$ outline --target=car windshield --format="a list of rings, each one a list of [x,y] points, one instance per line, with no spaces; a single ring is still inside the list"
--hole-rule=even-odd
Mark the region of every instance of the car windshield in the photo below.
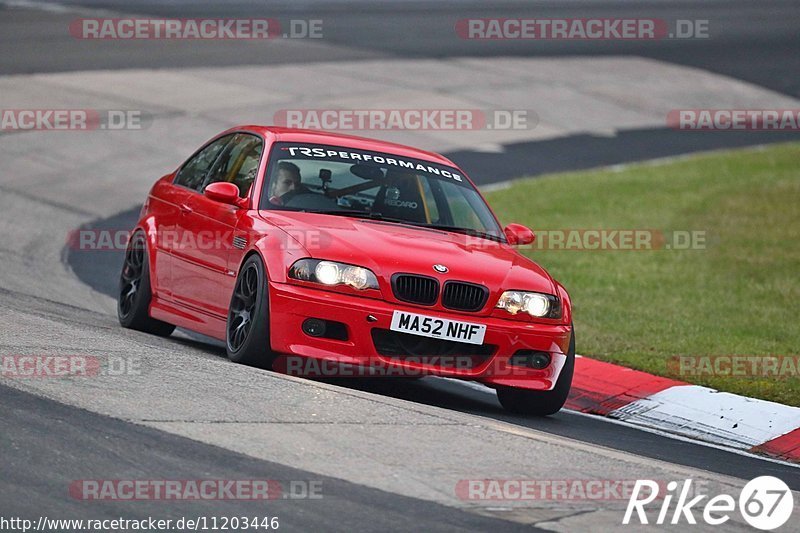
[[[503,241],[503,234],[496,220],[481,197],[465,177],[457,169],[425,161],[383,153],[332,146],[288,143],[276,143],[272,149],[261,209],[306,211],[343,216],[361,217],[434,228],[470,234]]]

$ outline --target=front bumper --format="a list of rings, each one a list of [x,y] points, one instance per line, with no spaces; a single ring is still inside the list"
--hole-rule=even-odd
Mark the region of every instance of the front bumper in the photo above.
[[[300,356],[293,360],[282,358],[277,367],[299,375],[324,375],[319,365],[311,367],[296,364],[301,357],[333,363],[338,367],[345,365],[352,370],[335,375],[383,375],[392,376],[433,375],[473,380],[492,386],[509,386],[534,390],[549,390],[553,388],[565,363],[571,332],[570,326],[532,323],[456,313],[444,313],[415,306],[410,306],[289,284],[269,282],[270,308],[270,341],[272,351],[289,356]],[[488,356],[469,368],[455,363],[451,356],[426,361],[419,358],[399,359],[380,354],[373,340],[372,329],[389,330],[393,313],[396,309],[430,316],[483,324],[487,326],[484,343],[495,347]],[[302,324],[308,317],[344,323],[347,329],[347,340],[337,340],[306,335],[302,329]],[[551,363],[542,370],[508,364],[510,357],[519,350],[532,350],[550,353]],[[382,371],[365,374],[358,372],[352,373],[353,368],[376,368]],[[325,366],[329,371],[333,366]]]

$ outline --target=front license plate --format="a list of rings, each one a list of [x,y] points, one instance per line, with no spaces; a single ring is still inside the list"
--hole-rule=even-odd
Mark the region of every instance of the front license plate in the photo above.
[[[412,313],[404,312],[395,310],[393,314],[390,330],[434,338],[478,345],[482,344],[486,330],[485,325],[438,318]]]

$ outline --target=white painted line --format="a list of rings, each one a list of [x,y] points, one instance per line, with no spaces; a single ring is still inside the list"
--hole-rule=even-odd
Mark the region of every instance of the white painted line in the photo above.
[[[577,416],[589,418],[637,430],[675,440],[728,452],[742,456],[800,469],[800,464],[792,463],[761,455],[751,453],[740,447],[732,447],[728,445],[705,441],[660,429],[653,427],[642,425],[635,418],[621,419],[613,418],[567,409],[561,411]],[[477,382],[467,381],[451,378],[434,377],[438,380],[444,380],[486,394],[496,396],[495,390]],[[739,397],[744,400],[750,400],[749,398]]]
[[[76,5],[66,5],[55,2],[45,2],[29,0],[2,0],[0,5],[11,8],[37,10],[51,13],[62,14],[69,13],[82,15],[88,17],[107,17],[120,16],[123,12],[99,8],[95,8]],[[129,16],[136,16],[129,12],[124,12]]]
[[[657,429],[639,425],[622,420],[608,418],[603,416],[575,411],[567,409],[562,410],[576,416],[592,418],[598,420],[621,426],[635,429],[667,438],[733,453],[737,455],[748,457],[786,466],[788,466],[800,469],[800,464],[792,463],[761,455],[754,454],[742,449],[734,448],[718,444],[702,441]]]
[[[768,401],[749,398],[694,385],[684,385],[669,388],[643,399],[635,401],[610,413],[610,417],[617,418],[638,425],[653,427],[673,433],[735,448],[748,449],[766,442],[800,427],[800,408],[788,406]]]

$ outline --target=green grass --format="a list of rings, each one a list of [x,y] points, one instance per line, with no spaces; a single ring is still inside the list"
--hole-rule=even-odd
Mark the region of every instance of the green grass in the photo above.
[[[689,250],[604,251],[527,249],[522,252],[539,263],[566,287],[572,298],[579,353],[661,375],[670,375],[666,361],[676,355],[797,355],[800,351],[800,143],[708,154],[675,161],[554,175],[514,182],[511,187],[486,194],[503,223],[519,222],[535,230],[616,228],[706,231],[706,248]],[[681,376],[677,378],[718,389],[798,406],[800,402],[800,378],[696,378]]]

